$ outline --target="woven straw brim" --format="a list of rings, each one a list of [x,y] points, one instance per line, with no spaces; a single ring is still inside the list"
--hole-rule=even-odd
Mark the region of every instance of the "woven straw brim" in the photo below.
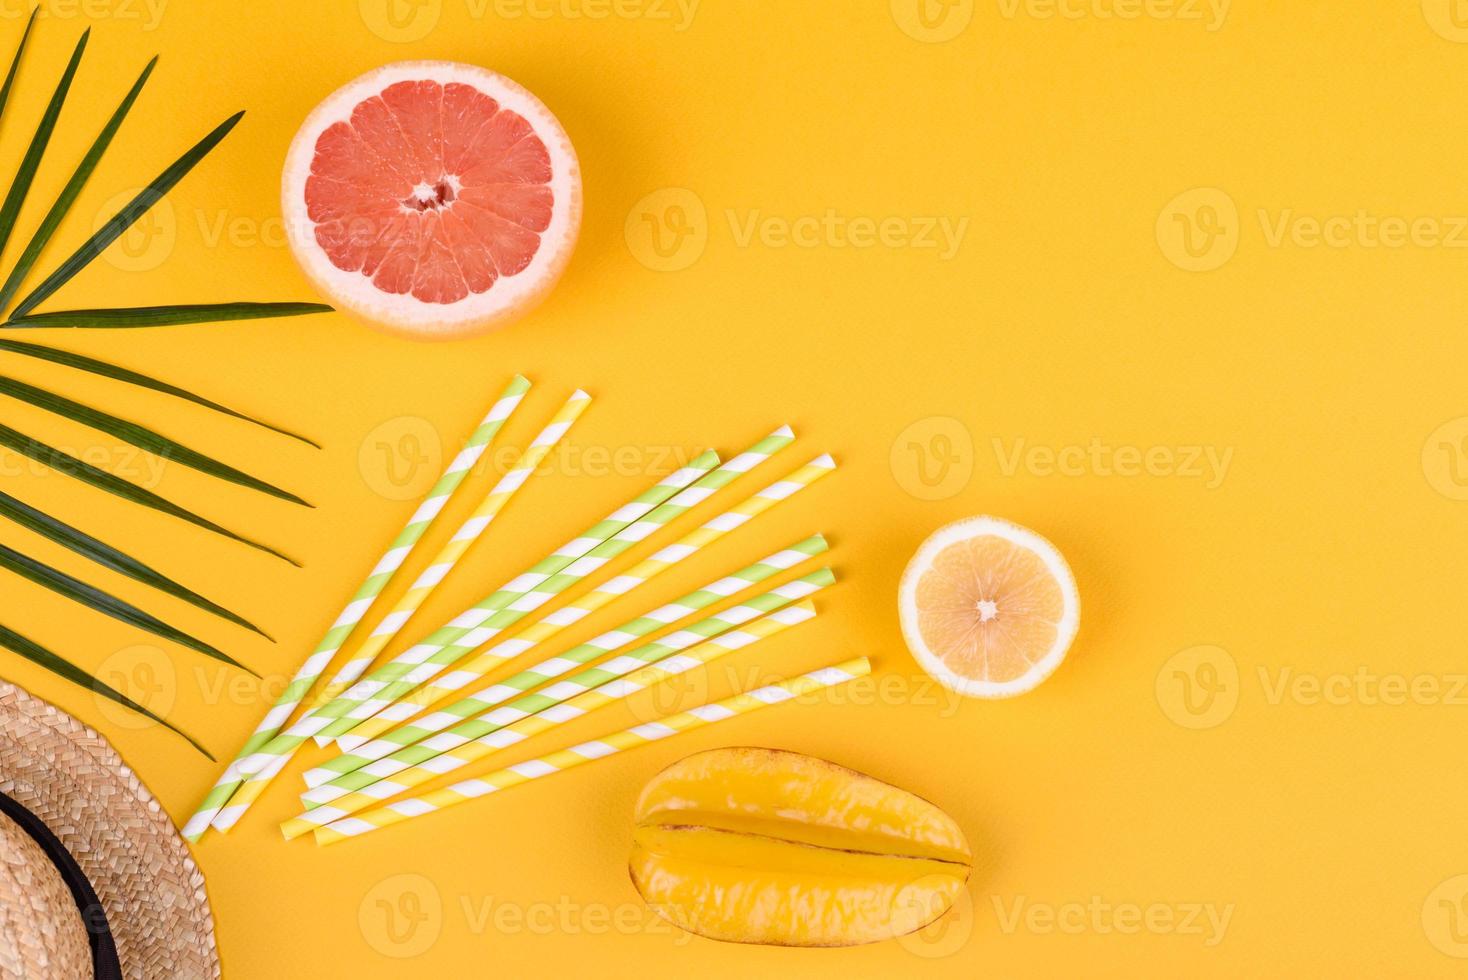
[[[81,978],[93,975],[92,955],[84,923],[71,892],[50,857],[22,827],[5,814],[0,814],[0,977],[27,980],[58,977]]]
[[[125,977],[141,979],[214,980],[221,973],[203,878],[167,814],[104,738],[72,717],[8,683],[0,682],[0,790],[40,818],[68,849],[101,899]]]

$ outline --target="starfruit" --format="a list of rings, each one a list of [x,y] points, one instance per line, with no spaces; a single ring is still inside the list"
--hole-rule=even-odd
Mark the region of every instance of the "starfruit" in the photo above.
[[[972,853],[960,828],[945,812],[916,795],[840,765],[792,752],[759,748],[728,748],[697,753],[665,769],[645,787],[637,803],[630,873],[635,887],[654,911],[686,931],[716,940],[771,945],[827,947],[858,945],[896,937],[921,929],[945,913],[956,901],[971,871]]]

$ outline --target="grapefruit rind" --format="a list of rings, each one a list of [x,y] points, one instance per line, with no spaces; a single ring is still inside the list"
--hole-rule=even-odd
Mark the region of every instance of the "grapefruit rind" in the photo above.
[[[1029,529],[1000,518],[985,515],[960,520],[940,528],[925,541],[908,565],[899,586],[899,614],[905,642],[924,671],[946,687],[964,696],[986,699],[999,699],[1017,696],[1033,689],[1050,676],[1064,660],[1078,630],[1080,612],[1079,595],[1073,573],[1064,558],[1051,542]],[[970,678],[957,673],[928,645],[919,626],[916,595],[919,580],[941,553],[954,544],[983,536],[994,536],[1032,552],[1039,559],[1058,585],[1064,600],[1064,611],[1055,626],[1056,636],[1052,647],[1024,674],[1012,680],[999,682]]]
[[[549,294],[568,264],[578,238],[582,213],[582,188],[579,163],[569,137],[555,116],[534,94],[507,77],[478,66],[446,61],[405,61],[386,65],[360,76],[332,93],[308,116],[294,138],[287,155],[282,182],[282,211],[291,250],[313,286],[349,313],[375,327],[420,339],[454,339],[484,333],[524,316]],[[489,290],[449,303],[426,303],[408,294],[385,293],[359,272],[338,268],[315,239],[314,224],[307,215],[305,190],[319,138],[330,125],[348,119],[357,104],[399,82],[425,79],[444,84],[456,82],[472,86],[529,122],[551,156],[554,209],[534,257],[523,271],[499,278]]]

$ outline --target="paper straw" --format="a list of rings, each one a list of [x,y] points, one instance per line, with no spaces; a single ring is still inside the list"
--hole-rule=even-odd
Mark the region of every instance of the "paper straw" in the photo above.
[[[850,682],[872,672],[868,658],[860,657],[644,724],[490,773],[417,798],[410,798],[339,820],[315,831],[318,844],[330,844],[437,811],[602,758],[661,740],[676,734],[729,719]]]
[[[279,731],[327,667],[439,514],[454,491],[460,486],[532,386],[524,376],[515,376],[447,467],[309,657],[303,663],[237,755],[234,762],[255,752]],[[183,835],[192,842],[200,839],[220,807],[232,796],[237,782],[227,768],[183,830]]]
[[[423,659],[404,663],[404,669],[382,676],[386,683],[348,707],[322,734],[328,736],[342,735],[472,652],[480,643],[466,638],[472,635],[487,640],[499,634],[578,583],[633,546],[703,501],[724,475],[716,469],[639,520],[630,524],[541,584],[524,592],[474,630]]]
[[[714,471],[644,518],[624,529],[552,578],[523,595],[478,628],[404,672],[389,686],[347,711],[340,720],[322,734],[343,735],[429,681],[491,639],[651,535],[786,446],[794,439],[789,427],[783,427]],[[595,591],[589,600],[601,605],[626,594],[678,558],[664,556],[671,549],[665,549],[627,574],[618,576]],[[746,522],[748,517],[740,517],[731,527]]]
[[[454,726],[407,745],[398,746],[395,752],[302,795],[308,805],[330,801],[350,791],[361,789],[411,766],[419,765],[438,755],[487,734],[499,727],[569,697],[591,686],[678,653],[742,626],[757,618],[809,597],[836,580],[830,569],[821,569],[645,644],[635,650],[542,690],[467,720],[456,717]],[[500,695],[495,704],[508,699]]]
[[[359,678],[424,603],[431,592],[445,579],[465,553],[483,534],[589,406],[592,397],[579,388],[528,446],[525,452],[498,480],[472,515],[466,519],[396,605],[382,620],[318,696],[313,707],[329,702]]]
[[[387,717],[363,722],[350,731],[350,739],[342,742],[343,748],[352,750],[428,705],[478,680],[504,661],[517,656],[556,633],[629,592],[735,530],[778,503],[830,473],[835,465],[829,456],[822,456],[789,476],[762,489],[673,544],[666,547],[627,572],[606,583],[597,590],[550,616],[544,623],[533,625],[521,636],[506,641],[478,655],[470,663],[442,677],[434,686],[406,694],[397,703],[380,708]]]
[[[278,733],[253,753],[231,765],[235,778],[248,777],[211,822],[216,829],[226,830],[233,826],[292,756],[300,742],[291,735],[344,688],[348,688],[369,667],[378,654],[401,629],[472,544],[477,541],[589,406],[592,397],[578,388],[542,430],[514,465],[500,478],[475,511],[460,527],[401,599],[327,685],[304,714],[282,734]]]
[[[477,702],[489,711],[468,719],[455,716],[452,727],[399,746],[393,752],[306,792],[301,798],[310,808],[364,788],[413,766],[421,766],[437,756],[487,735],[496,729],[566,699],[614,677],[621,676],[739,628],[762,615],[808,597],[836,580],[830,569],[821,569],[665,636],[533,694],[525,695],[524,679],[517,677],[506,683],[500,691]],[[492,707],[518,694],[523,696],[503,707]]]
[[[691,650],[637,670],[630,667],[624,676],[603,674],[604,682],[588,681],[578,694],[534,712],[519,711],[517,719],[455,749],[446,752],[424,765],[406,768],[391,779],[383,779],[359,792],[343,796],[282,823],[281,828],[287,840],[334,822],[445,775],[546,730],[627,697],[651,685],[709,663],[815,617],[815,605],[807,600],[701,644]]]
[[[714,453],[705,453],[623,506],[521,574],[417,644],[375,670],[342,695],[297,722],[254,755],[242,761],[241,770],[246,773],[257,772],[272,761],[271,755],[293,750],[297,745],[327,728],[349,710],[401,677],[403,673],[475,630],[531,590],[552,580],[557,572],[568,567],[685,488],[718,461]]]
[[[761,513],[824,476],[835,467],[829,456],[817,459],[790,476],[767,487],[607,583],[591,593],[527,628],[520,636],[507,639],[421,689],[407,693],[396,702],[382,707],[377,716],[361,722],[338,741],[349,752],[425,707],[478,680],[505,661],[518,656],[636,588],[752,520]]]
[[[613,652],[785,570],[829,549],[824,537],[817,534],[604,633],[557,656],[369,742],[354,744],[347,752],[304,774],[307,786],[319,786],[451,726],[566,671]],[[426,705],[428,693],[459,689],[485,673],[493,663],[510,658],[546,640],[561,628],[562,615],[577,607],[568,607],[532,626],[518,636],[502,642],[494,660],[486,660],[484,654],[385,710],[363,726],[390,718],[394,721],[410,717],[420,697]]]
[[[239,795],[245,808],[283,768],[299,744],[335,725],[343,729],[355,726],[356,720],[344,716],[378,692],[399,683],[417,667],[428,672],[409,687],[433,675],[437,663],[464,655],[609,559],[597,556],[598,548],[639,525],[639,516],[650,520],[675,493],[675,501],[694,489],[688,485],[719,462],[717,453],[706,452],[566,544],[425,639],[377,669],[338,698],[302,719],[240,764],[243,771],[254,773]],[[213,819],[216,828],[228,829],[244,812],[231,801]],[[463,645],[454,642],[464,637],[475,638]],[[713,491],[698,490],[693,495],[705,494]]]

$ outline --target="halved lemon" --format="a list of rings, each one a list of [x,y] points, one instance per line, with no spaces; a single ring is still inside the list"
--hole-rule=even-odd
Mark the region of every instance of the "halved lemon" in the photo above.
[[[1059,551],[1038,533],[999,518],[980,516],[958,521],[937,531],[922,545],[906,569],[899,588],[900,618],[906,643],[924,670],[945,686],[968,697],[1009,698],[1031,690],[1050,675],[1065,658],[1079,625],[1079,598],[1073,574]]]

